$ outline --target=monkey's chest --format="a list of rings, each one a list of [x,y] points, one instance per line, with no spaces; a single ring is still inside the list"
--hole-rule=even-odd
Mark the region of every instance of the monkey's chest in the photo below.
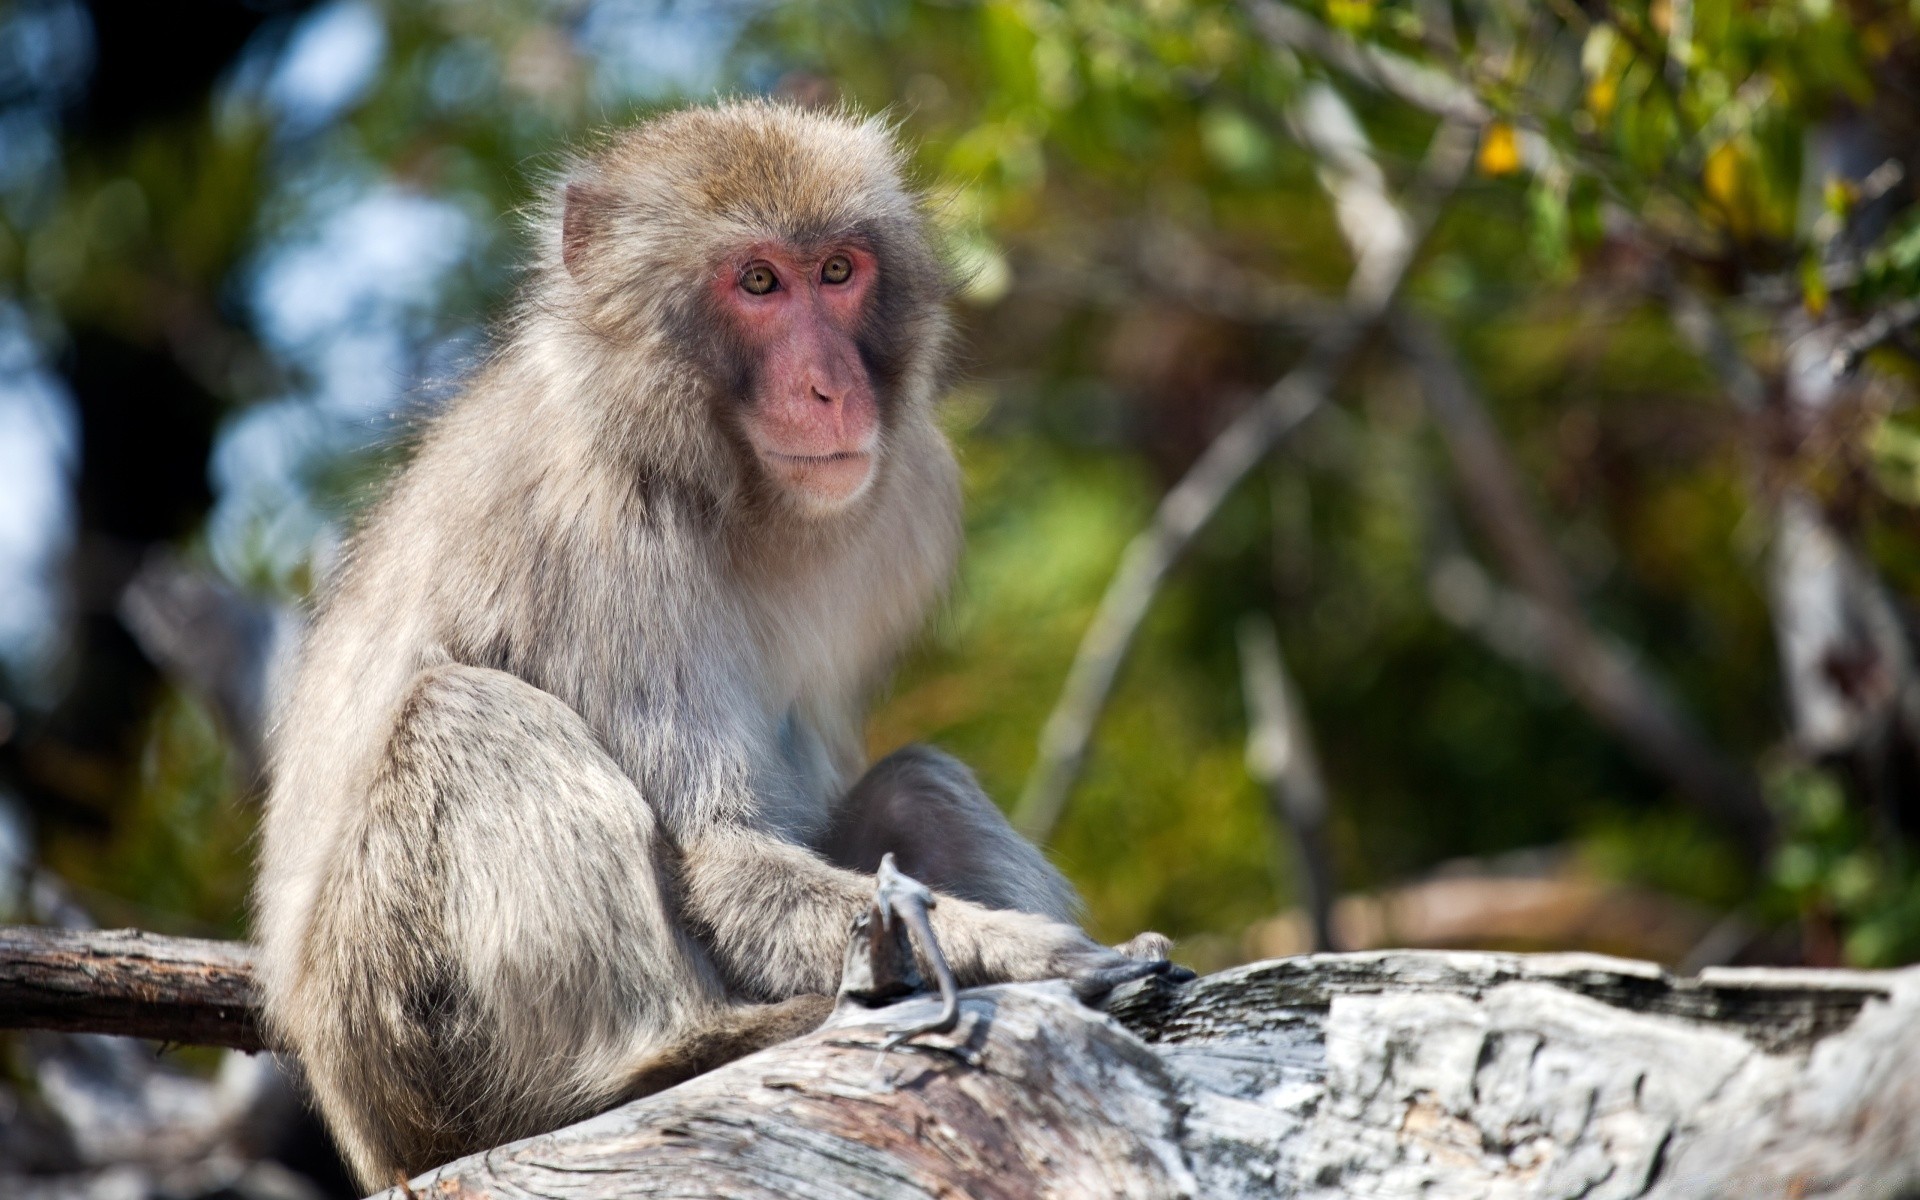
[[[831,820],[832,805],[843,788],[823,738],[794,706],[790,706],[778,723],[766,771],[758,789],[763,804],[762,815],[775,833],[799,845],[817,845]]]

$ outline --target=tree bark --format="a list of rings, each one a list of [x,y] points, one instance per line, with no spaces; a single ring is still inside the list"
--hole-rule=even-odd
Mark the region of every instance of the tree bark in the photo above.
[[[251,1051],[264,1048],[257,1018],[252,948],[239,943],[164,937],[135,930],[92,931],[0,926],[0,1028],[28,1028],[136,1036],[177,1043],[219,1046]]]
[[[845,1007],[825,1029],[578,1125],[451,1164],[411,1184],[418,1197],[457,1198],[724,1196],[795,1200],[834,1197],[1099,1197],[1363,1196],[1552,1197],[1892,1195],[1915,1177],[1913,1056],[1920,975],[1726,969],[1679,981],[1649,965],[1592,956],[1390,952],[1266,961],[1182,985],[1139,987],[1102,1014],[1077,1004],[1060,985],[1012,985],[966,992],[958,1029],[884,1055],[877,1050],[888,1028],[929,1014],[928,997],[877,1012]]]
[[[872,1010],[846,1001],[823,1029],[576,1125],[452,1163],[411,1182],[416,1198],[655,1197],[1134,1197],[1335,1196],[1523,1197],[1900,1196],[1920,1181],[1920,968],[1888,973],[1723,968],[1682,980],[1646,963],[1595,956],[1393,951],[1269,960],[1177,985],[1152,980],[1117,994],[1104,1013],[1079,1004],[1062,984],[1007,985],[963,992],[958,1027],[882,1053],[889,1032],[934,1016],[940,1001],[931,995]],[[250,991],[244,949],[139,935],[1,932],[0,1016],[6,1024],[135,1033],[238,1044]],[[135,993],[149,978],[165,1019],[143,1020]],[[211,1011],[196,1021],[182,1014],[204,998]]]

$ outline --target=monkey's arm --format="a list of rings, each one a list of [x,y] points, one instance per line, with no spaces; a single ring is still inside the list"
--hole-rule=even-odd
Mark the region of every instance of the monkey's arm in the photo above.
[[[740,997],[768,1001],[836,990],[851,922],[871,901],[875,886],[872,868],[848,870],[795,839],[794,798],[782,794],[794,765],[783,758],[777,722],[767,722],[758,644],[735,628],[735,614],[711,601],[725,589],[688,572],[647,578],[640,594],[685,599],[668,607],[683,618],[684,626],[649,646],[643,673],[627,693],[635,702],[626,724],[612,723],[617,757],[633,771],[641,794],[657,809],[678,853],[678,910],[712,950],[716,964]],[[1142,963],[1096,943],[1071,923],[1026,911],[992,908],[945,892],[931,923],[962,985],[1060,978],[1096,984],[1112,972],[1165,969],[1164,961]],[[978,787],[908,787],[910,781],[953,773],[970,778],[956,762],[947,770],[898,771],[897,786],[864,789],[863,795],[963,799]],[[1062,879],[1056,889],[1033,889],[1049,913],[1071,910],[1070,893]],[[1007,873],[1010,857],[984,858],[987,874]],[[1022,844],[1035,867],[1050,872],[1038,852]],[[972,896],[989,904],[1027,897]],[[996,842],[973,830],[971,842]],[[922,864],[902,859],[908,873]]]
[[[756,830],[733,825],[711,827],[682,842],[684,902],[687,916],[708,935],[723,970],[735,985],[765,1000],[813,992],[831,992],[836,987],[850,923],[873,897],[874,877],[835,867],[810,851]],[[1096,943],[1076,927],[1029,913],[991,909],[946,895],[931,914],[934,931],[961,985],[1060,977],[1074,981],[1086,995],[1099,992],[1122,980],[1166,969],[1165,960],[1141,961]]]

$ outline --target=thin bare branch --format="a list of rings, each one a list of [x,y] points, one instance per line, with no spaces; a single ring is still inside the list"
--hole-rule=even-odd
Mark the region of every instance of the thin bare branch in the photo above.
[[[1676,282],[1665,285],[1665,297],[1677,329],[1714,374],[1738,409],[1749,414],[1759,412],[1767,402],[1767,384],[1748,359],[1732,333],[1708,301],[1697,292]]]
[[[1856,370],[1865,355],[1920,322],[1920,297],[1913,297],[1896,303],[1877,312],[1857,329],[1839,340],[1832,353],[1830,365],[1833,374],[1840,377]]]
[[[1248,710],[1249,732],[1246,756],[1249,771],[1265,790],[1277,832],[1284,831],[1293,845],[1301,904],[1309,918],[1312,952],[1334,951],[1333,912],[1338,885],[1327,834],[1329,796],[1303,706],[1284,665],[1272,621],[1251,613],[1241,620],[1238,631],[1243,689]]]
[[[1336,373],[1359,342],[1363,326],[1350,319],[1321,338],[1302,363],[1287,374],[1215,439],[1184,478],[1164,497],[1149,526],[1130,543],[1079,648],[1061,696],[1043,729],[1038,758],[1015,811],[1015,824],[1031,839],[1044,843],[1056,827],[1120,667],[1145,616],[1168,573],[1228,495],[1277,442],[1320,407]]]

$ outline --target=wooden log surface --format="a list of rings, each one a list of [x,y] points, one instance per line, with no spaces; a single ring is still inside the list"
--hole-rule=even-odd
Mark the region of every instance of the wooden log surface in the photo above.
[[[252,949],[241,943],[159,936],[135,930],[87,931],[0,925],[0,1028],[30,1028],[138,1036],[169,1042],[219,1046],[251,1051],[264,1048],[256,1012]]]
[[[1381,952],[1256,963],[1181,985],[1137,986],[1100,1013],[1079,1004],[1058,984],[1011,985],[965,992],[959,1029],[882,1055],[886,1030],[927,1017],[927,997],[877,1011],[844,1007],[824,1029],[583,1123],[448,1165],[411,1183],[416,1197],[510,1199],[717,1196],[795,1200],[859,1197],[1520,1197],[1891,1196],[1915,1180],[1915,1029],[1920,1027],[1920,975],[1726,969],[1678,980],[1647,964],[1583,955]]]
[[[1920,1190],[1920,972],[1718,969],[1679,979],[1649,964],[1597,956],[1384,951],[1264,961],[1177,985],[1155,981],[1125,989],[1101,1012],[1079,1003],[1062,984],[1011,985],[965,991],[958,1028],[882,1053],[889,1031],[930,1018],[939,1001],[923,995],[877,1010],[846,1002],[822,1030],[570,1127],[447,1164],[408,1185],[419,1200],[639,1197],[1237,1197],[1898,1197]],[[243,946],[137,934],[0,929],[0,1025],[120,1033],[256,1049],[249,953]]]

